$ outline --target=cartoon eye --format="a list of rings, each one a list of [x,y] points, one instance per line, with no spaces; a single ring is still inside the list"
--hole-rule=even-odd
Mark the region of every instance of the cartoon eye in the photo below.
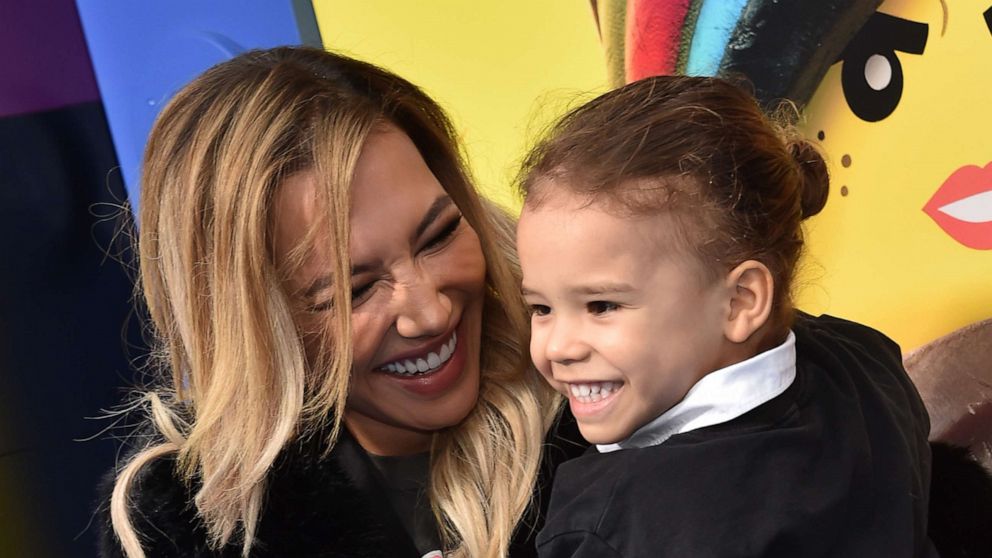
[[[911,21],[881,13],[875,13],[848,46],[842,55],[841,83],[846,102],[855,115],[868,122],[876,122],[889,116],[897,108],[903,92],[903,70],[896,51],[918,54],[923,54],[929,29],[926,24]]]
[[[843,92],[849,107],[856,116],[868,122],[874,122],[884,119],[894,111],[900,101],[903,89],[903,77],[901,64],[893,51],[882,54],[873,54],[863,60],[845,60],[841,76]]]

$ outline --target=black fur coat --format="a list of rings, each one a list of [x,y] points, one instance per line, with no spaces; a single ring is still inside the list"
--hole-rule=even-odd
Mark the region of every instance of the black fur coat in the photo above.
[[[296,442],[283,452],[272,471],[251,557],[398,558],[420,556],[392,509],[365,454],[346,431],[342,435],[327,459],[319,459],[323,449],[321,439]],[[237,540],[218,552],[209,550],[206,541],[206,532],[192,505],[191,493],[174,476],[174,458],[162,458],[141,469],[132,492],[132,521],[141,534],[144,548],[148,557],[204,558],[241,556]],[[573,420],[567,413],[549,437],[533,509],[518,528],[511,546],[511,558],[536,556],[533,539],[540,526],[550,493],[551,474],[559,462],[582,453],[586,445],[579,436]],[[113,476],[109,473],[101,488],[99,509],[100,556],[107,558],[124,556],[110,522],[109,505]]]

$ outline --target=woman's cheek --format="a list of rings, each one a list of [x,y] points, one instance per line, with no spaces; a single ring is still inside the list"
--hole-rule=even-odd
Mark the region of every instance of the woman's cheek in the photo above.
[[[381,314],[369,309],[363,309],[352,314],[352,344],[353,356],[352,369],[358,371],[368,370],[375,364],[373,361],[384,336]]]

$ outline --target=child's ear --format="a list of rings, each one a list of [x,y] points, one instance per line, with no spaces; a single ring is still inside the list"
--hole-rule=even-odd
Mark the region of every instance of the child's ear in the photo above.
[[[774,290],[774,280],[770,271],[763,263],[753,260],[747,260],[730,271],[726,278],[725,286],[730,304],[728,316],[724,326],[724,333],[727,339],[735,343],[742,343],[746,341],[767,322],[771,313]]]

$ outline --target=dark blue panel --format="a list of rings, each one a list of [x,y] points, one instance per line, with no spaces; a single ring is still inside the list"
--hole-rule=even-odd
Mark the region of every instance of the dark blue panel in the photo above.
[[[101,475],[113,467],[115,444],[108,436],[98,436],[112,421],[89,420],[122,401],[121,386],[133,385],[133,372],[128,358],[146,355],[131,299],[134,287],[130,273],[119,261],[134,265],[127,236],[118,233],[129,228],[131,215],[123,209],[124,194],[119,175],[111,171],[116,162],[102,107],[97,100],[50,111],[0,118],[0,487],[0,557],[84,558],[96,555],[96,535],[88,525],[95,506],[96,485]]]
[[[162,106],[177,90],[203,70],[248,49],[302,43],[293,0],[172,0],[168,2],[136,2],[132,0],[76,0],[129,197],[136,208],[138,176],[142,151],[153,120]],[[310,39],[305,28],[303,38]]]

